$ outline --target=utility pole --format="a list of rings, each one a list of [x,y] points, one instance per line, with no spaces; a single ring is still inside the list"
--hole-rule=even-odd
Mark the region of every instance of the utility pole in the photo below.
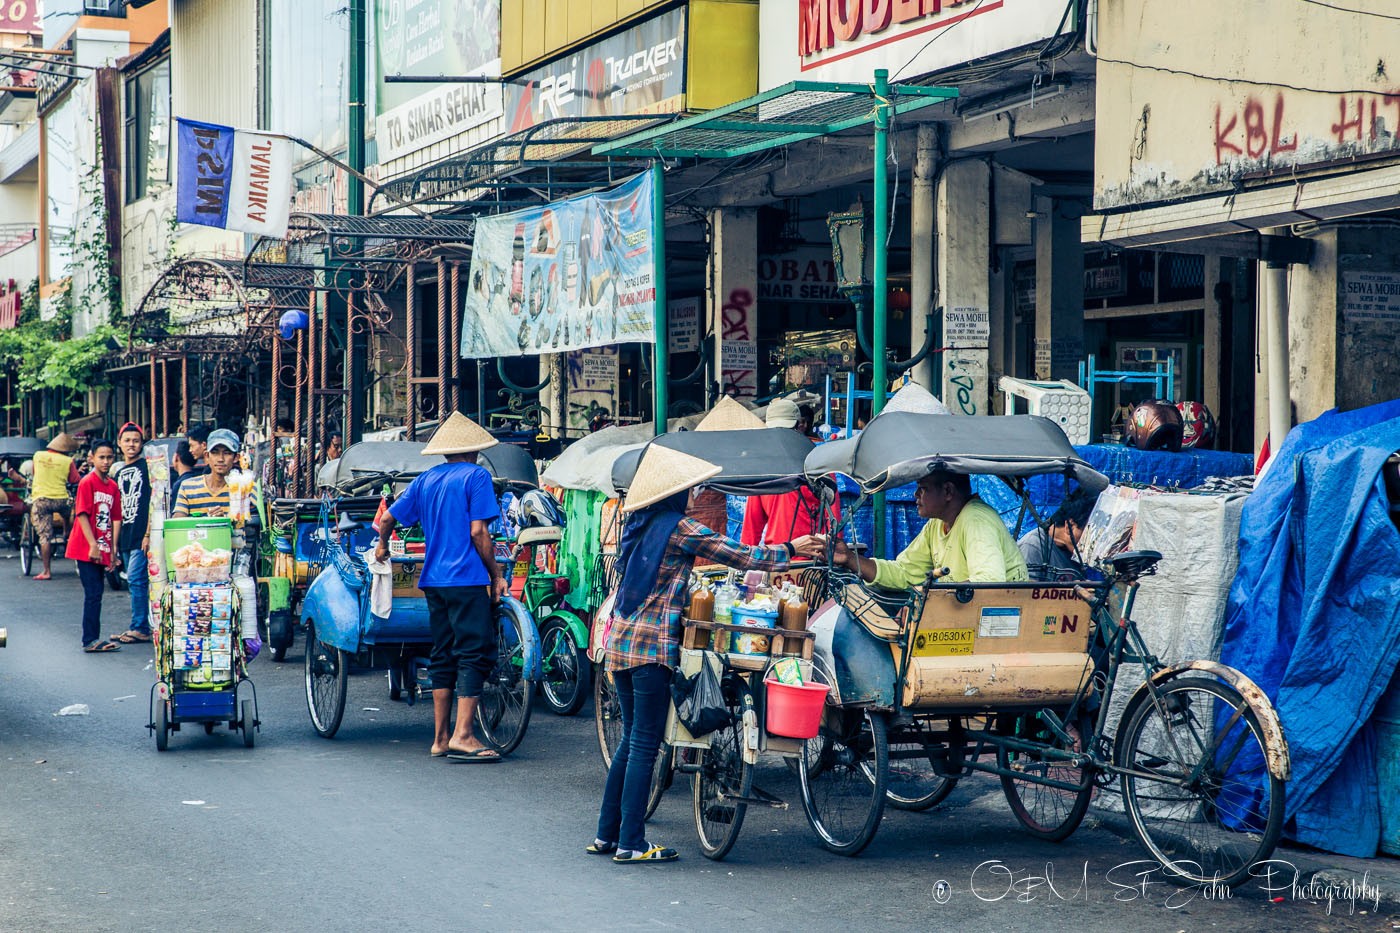
[[[347,179],[347,213],[353,216],[364,215],[365,116],[367,48],[366,35],[366,0],[349,0],[348,96],[347,159],[351,170]],[[346,302],[344,344],[347,349],[344,359],[343,390],[343,441],[347,445],[361,441],[366,417],[365,389],[367,378],[368,335],[366,327],[356,325],[356,301],[354,295]],[[361,315],[372,313],[367,293],[358,303]]]

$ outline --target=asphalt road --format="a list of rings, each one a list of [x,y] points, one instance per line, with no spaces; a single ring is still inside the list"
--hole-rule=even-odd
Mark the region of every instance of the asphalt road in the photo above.
[[[0,665],[0,930],[505,930],[706,928],[815,930],[894,929],[1150,931],[1400,930],[1400,910],[1342,898],[1327,904],[1296,890],[1263,891],[1256,883],[1221,900],[1142,877],[1144,851],[1096,814],[1066,844],[1042,844],[1019,831],[995,783],[981,776],[966,780],[944,804],[925,814],[889,812],[874,844],[858,859],[843,859],[821,850],[805,821],[796,784],[780,762],[764,760],[757,783],[793,804],[787,811],[750,809],[741,838],[726,862],[707,861],[694,842],[688,780],[678,779],[649,828],[649,838],[681,849],[675,865],[617,866],[581,851],[592,837],[603,775],[588,706],[577,718],[559,719],[537,708],[521,748],[501,765],[471,766],[428,757],[432,712],[390,701],[382,673],[352,675],[345,724],[330,742],[313,734],[304,702],[301,645],[287,663],[253,662],[264,727],[250,751],[235,733],[185,728],[161,755],[147,729],[152,654],[142,645],[104,656],[79,651],[81,591],[69,562],[57,562],[52,583],[24,580],[6,551],[0,558],[0,623],[10,634]],[[128,614],[125,594],[107,595],[104,632],[120,631]],[[89,715],[57,716],[60,708],[86,703]]]

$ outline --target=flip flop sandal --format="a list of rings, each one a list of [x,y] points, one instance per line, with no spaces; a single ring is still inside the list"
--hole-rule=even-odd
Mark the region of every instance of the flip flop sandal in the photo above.
[[[102,641],[84,647],[84,652],[89,653],[101,653],[112,652],[121,650],[121,646],[110,641]]]
[[[41,573],[32,578],[37,581],[48,581],[52,579],[52,573]]]
[[[483,748],[470,752],[449,750],[446,757],[450,761],[460,763],[492,763],[502,761],[502,756],[493,749]]]
[[[611,855],[617,852],[617,843],[611,842],[601,844],[596,840],[585,848],[585,852],[592,855]]]
[[[150,643],[152,640],[152,636],[143,634],[132,630],[127,631],[109,637],[109,641],[124,644]]]
[[[620,854],[613,855],[612,861],[619,864],[642,863],[655,863],[672,862],[678,860],[679,855],[676,850],[656,845],[652,845],[643,851],[635,851],[625,856]]]

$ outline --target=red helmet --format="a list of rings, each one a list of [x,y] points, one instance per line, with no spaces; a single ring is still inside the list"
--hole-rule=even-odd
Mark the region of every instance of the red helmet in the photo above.
[[[1213,447],[1216,433],[1216,422],[1212,413],[1203,403],[1192,401],[1183,401],[1176,404],[1183,420],[1183,433],[1182,446],[1186,448],[1198,448],[1207,449]]]
[[[1131,445],[1143,450],[1164,449],[1174,452],[1180,451],[1183,440],[1183,421],[1181,413],[1172,402],[1164,400],[1144,401],[1134,408],[1128,430],[1128,439]]]

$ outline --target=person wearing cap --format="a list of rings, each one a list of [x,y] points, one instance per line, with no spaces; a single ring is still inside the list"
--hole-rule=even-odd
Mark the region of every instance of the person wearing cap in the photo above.
[[[817,495],[805,486],[784,494],[751,496],[746,501],[740,541],[745,545],[776,544],[816,533],[825,527],[823,511]],[[780,398],[772,401],[767,410],[766,427],[794,430],[810,439],[811,413],[790,399]],[[840,524],[839,501],[834,503],[831,525]]]
[[[209,470],[206,475],[188,476],[180,483],[171,517],[227,517],[230,503],[230,492],[226,477],[234,469],[241,446],[238,436],[229,429],[218,429],[209,433],[206,454]]]
[[[54,534],[53,516],[58,513],[66,523],[71,523],[71,499],[68,487],[76,484],[82,478],[72,457],[78,446],[74,438],[65,432],[58,435],[49,442],[46,450],[36,453],[33,458],[33,476],[30,507],[31,522],[39,540],[43,571],[33,579],[43,581],[51,580],[52,539]]]
[[[1017,545],[1025,559],[1031,579],[1038,581],[1051,581],[1067,579],[1085,579],[1087,567],[1079,560],[1077,549],[1079,539],[1097,500],[1097,496],[1081,487],[1072,491],[1049,518],[1044,529],[1035,528],[1018,540]]]
[[[149,541],[148,531],[151,489],[146,463],[142,453],[144,434],[141,427],[129,421],[119,429],[117,444],[123,461],[112,475],[120,494],[121,514],[120,538],[117,544],[118,559],[125,566],[131,611],[131,623],[128,629],[110,637],[111,641],[126,644],[152,641],[152,636],[149,622],[147,556]]]
[[[495,545],[488,526],[500,515],[490,473],[476,462],[478,453],[499,444],[492,435],[464,415],[453,411],[422,451],[423,456],[440,454],[448,461],[421,473],[378,519],[379,537],[375,557],[380,562],[389,560],[388,541],[396,526],[421,525],[425,541],[425,554],[419,581],[428,605],[433,644],[429,665],[434,707],[434,735],[430,756],[465,763],[499,762],[501,755],[474,736],[473,721],[484,683],[497,662],[497,627],[492,608],[506,594],[506,583],[495,557]],[[454,693],[456,698],[456,726],[451,728]]]
[[[622,713],[623,733],[609,767],[595,840],[585,850],[590,854],[611,855],[615,863],[669,862],[678,859],[677,851],[645,841],[645,820],[651,777],[671,700],[671,669],[678,665],[682,627],[681,616],[691,569],[697,559],[738,569],[783,571],[796,554],[813,557],[821,553],[821,542],[808,536],[777,546],[747,547],[684,515],[688,491],[721,472],[721,468],[698,458],[653,444],[642,456],[622,510],[627,516],[619,545],[618,566],[622,580],[615,599],[613,622],[605,650],[605,669],[611,674]]]
[[[833,564],[846,566],[867,581],[887,589],[906,589],[921,585],[931,570],[948,568],[947,582],[1020,582],[1029,580],[1026,563],[998,513],[972,493],[969,475],[933,468],[917,482],[915,500],[919,516],[928,520],[918,535],[894,560],[864,558],[838,540],[833,547]]]

